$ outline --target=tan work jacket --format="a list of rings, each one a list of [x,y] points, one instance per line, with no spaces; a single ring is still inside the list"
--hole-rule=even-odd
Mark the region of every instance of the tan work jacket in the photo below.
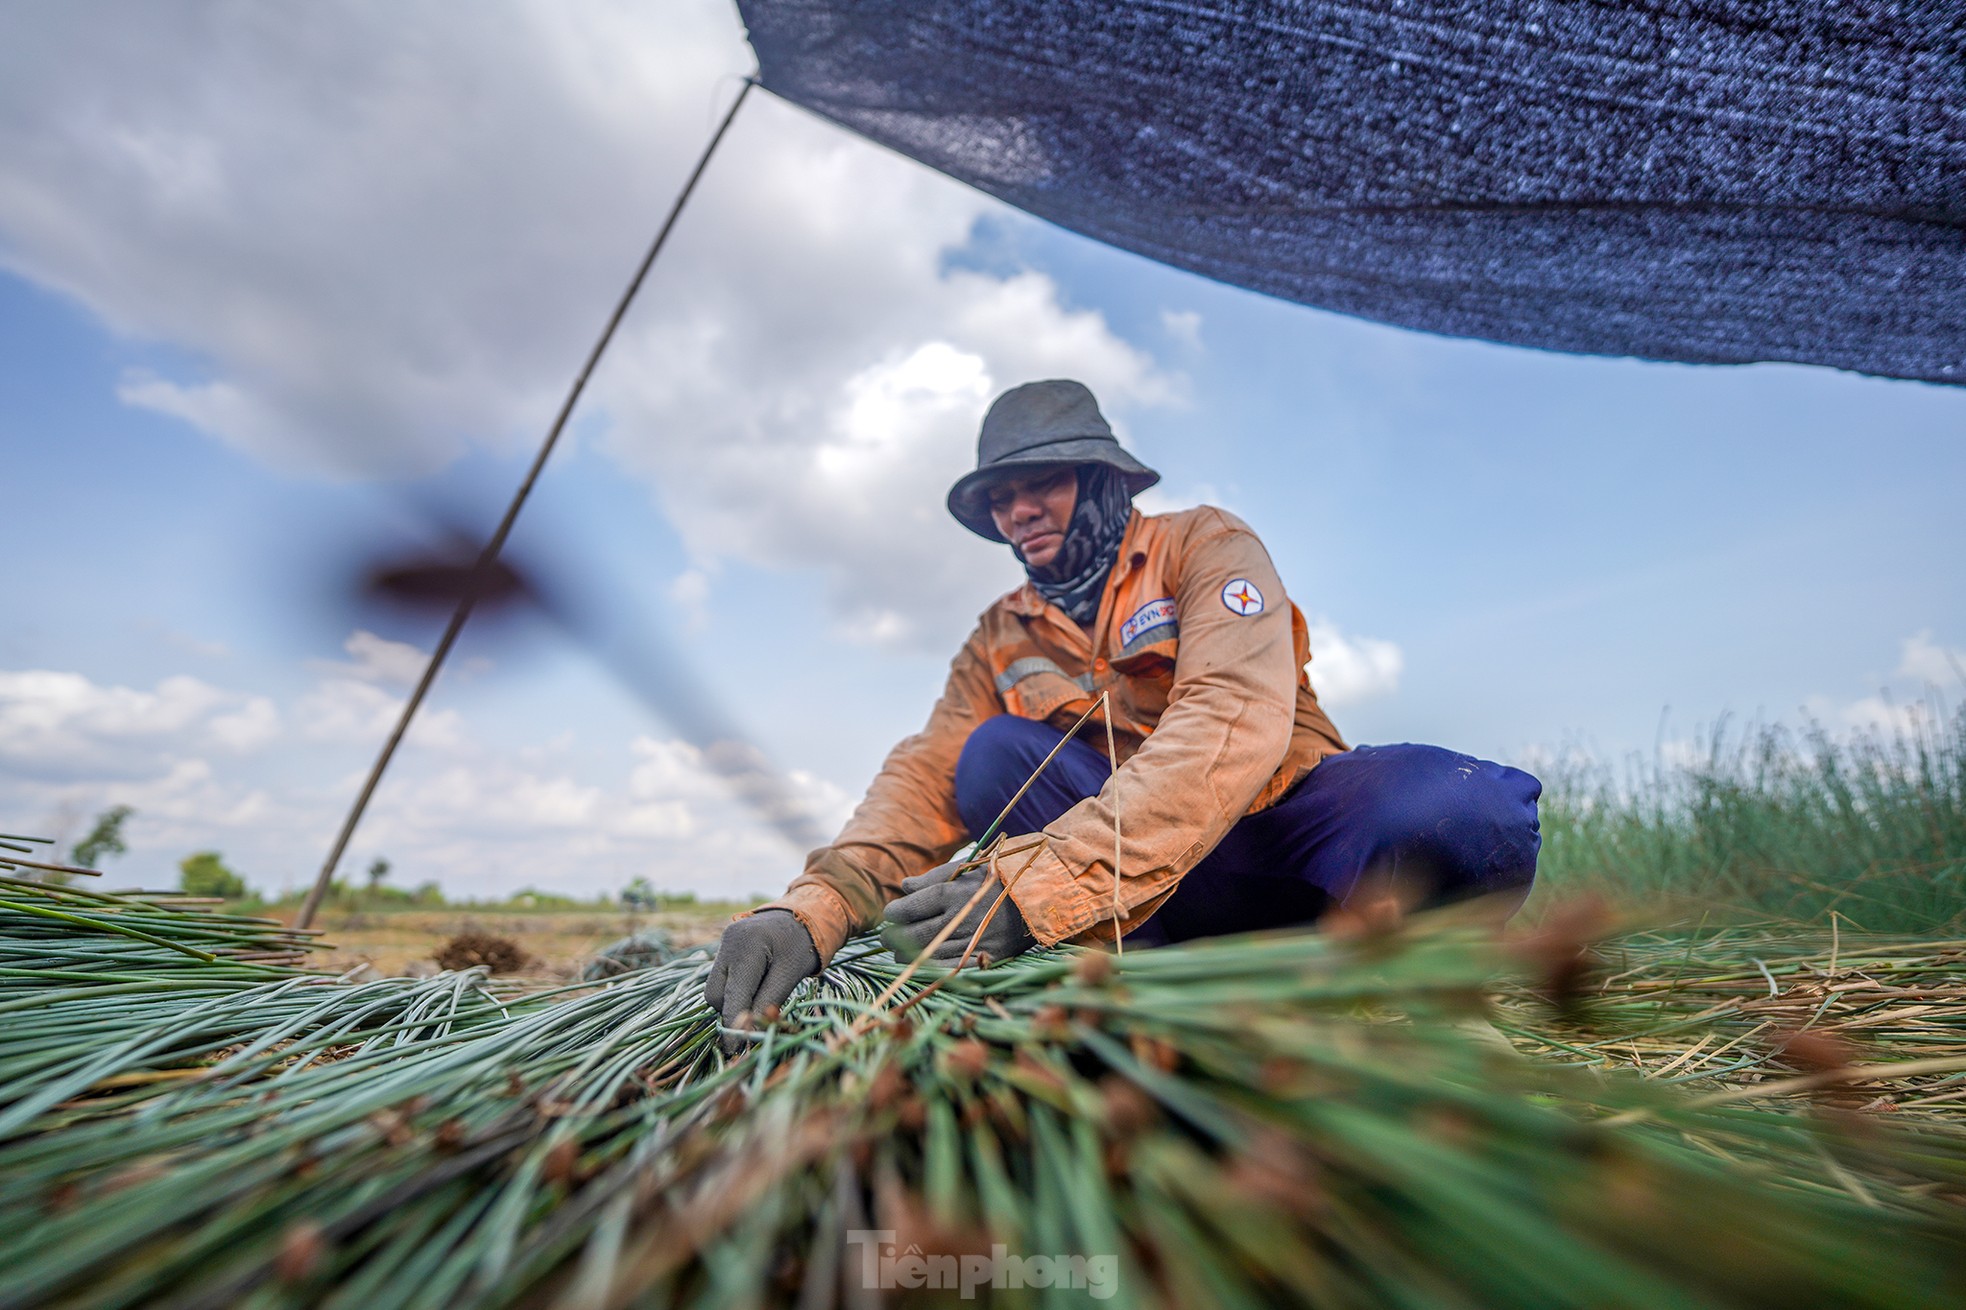
[[[1109,687],[1119,766],[1097,797],[1087,798],[1047,827],[1037,848],[1001,859],[1001,876],[1017,875],[1011,896],[1038,941],[1108,940],[1144,922],[1240,817],[1274,803],[1324,756],[1348,749],[1316,701],[1304,671],[1309,655],[1304,617],[1288,599],[1261,542],[1244,523],[1220,509],[1204,507],[1161,516],[1133,513],[1090,634],[1027,584],[992,604],[954,660],[946,686],[923,731],[898,743],[834,845],[812,852],[805,870],[773,906],[796,913],[826,961],[852,933],[876,927],[903,879],[945,862],[968,838],[953,792],[956,761],[972,730],[1004,712],[1068,728]],[[1105,751],[1104,715],[1080,728],[1080,739]],[[1119,878],[1114,877],[1116,807],[1120,826]]]

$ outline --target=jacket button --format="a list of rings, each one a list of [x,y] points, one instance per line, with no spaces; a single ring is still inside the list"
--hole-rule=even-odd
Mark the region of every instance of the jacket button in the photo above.
[[[1095,672],[1104,672],[1108,667],[1107,661],[1102,658],[1095,660],[1094,665]]]

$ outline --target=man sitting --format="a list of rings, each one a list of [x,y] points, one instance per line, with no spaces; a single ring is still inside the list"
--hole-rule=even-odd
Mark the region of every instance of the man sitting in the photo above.
[[[1307,629],[1255,534],[1231,514],[1209,507],[1147,517],[1129,503],[1159,477],[1121,448],[1087,387],[1065,380],[1016,387],[994,401],[980,428],[978,466],[948,493],[951,514],[978,535],[1010,545],[1029,580],[988,608],[956,658],[925,729],[896,746],[836,842],[813,853],[782,899],[736,920],[725,931],[705,992],[728,1028],[780,1005],[852,935],[889,921],[891,938],[920,949],[959,917],[934,958],[953,965],[970,946],[1003,884],[1010,892],[975,942],[973,961],[1005,958],[1041,943],[1114,941],[1141,946],[1308,922],[1387,879],[1426,902],[1493,893],[1509,908],[1527,895],[1538,852],[1537,780],[1521,771],[1428,745],[1345,746],[1309,687]],[[943,864],[962,844],[983,837],[1007,806],[995,870]],[[1093,714],[1023,794],[1016,794],[1088,709]]]

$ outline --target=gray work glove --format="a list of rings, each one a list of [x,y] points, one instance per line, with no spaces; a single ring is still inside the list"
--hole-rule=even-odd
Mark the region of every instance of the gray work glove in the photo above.
[[[754,1015],[754,1022],[785,1003],[800,981],[819,972],[822,966],[814,941],[804,925],[789,910],[769,909],[735,921],[725,929],[704,990],[705,1001],[718,1012],[724,1029],[739,1029],[741,1016]],[[743,1038],[725,1032],[720,1039],[726,1055],[735,1055],[747,1045]]]
[[[997,881],[987,868],[979,867],[957,875],[957,865],[951,862],[902,882],[903,895],[886,906],[883,938],[899,957],[912,958],[920,953],[951,918],[959,913],[986,880],[992,888],[930,957],[931,962],[953,968],[961,958],[977,928],[1001,892]],[[1014,902],[1006,897],[980,938],[970,960],[971,965],[998,961],[1026,952],[1037,944]]]

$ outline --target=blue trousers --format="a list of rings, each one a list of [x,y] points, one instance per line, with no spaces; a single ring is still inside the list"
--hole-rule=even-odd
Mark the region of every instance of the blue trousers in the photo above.
[[[1213,851],[1187,873],[1170,899],[1126,939],[1144,945],[1309,923],[1349,895],[1367,874],[1384,874],[1417,887],[1425,904],[1487,894],[1527,897],[1539,849],[1538,780],[1523,771],[1429,745],[1364,746],[1324,759],[1275,805],[1238,820]],[[955,779],[958,808],[972,838],[984,831],[1064,734],[1044,723],[1002,714],[975,728],[959,758]],[[1002,830],[1012,835],[1040,830],[1101,788],[1111,771],[1102,750],[1078,738],[1067,745],[1011,812]]]

